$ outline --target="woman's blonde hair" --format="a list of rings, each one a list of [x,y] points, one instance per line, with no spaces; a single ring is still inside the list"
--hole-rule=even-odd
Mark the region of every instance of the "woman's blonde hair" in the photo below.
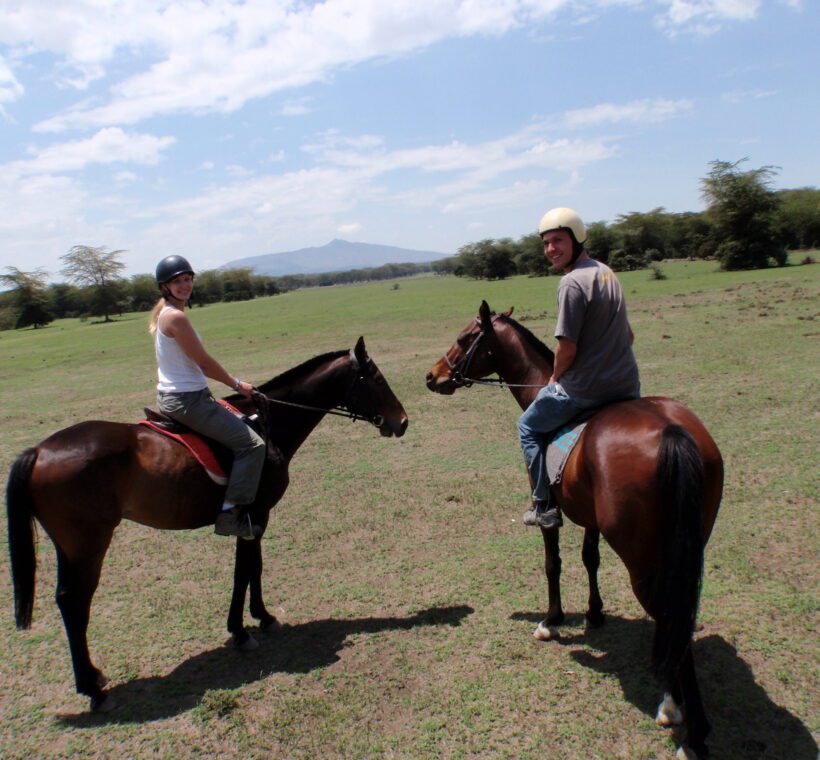
[[[164,296],[160,296],[157,302],[153,308],[150,315],[148,331],[152,336],[156,334],[159,314],[166,303]]]

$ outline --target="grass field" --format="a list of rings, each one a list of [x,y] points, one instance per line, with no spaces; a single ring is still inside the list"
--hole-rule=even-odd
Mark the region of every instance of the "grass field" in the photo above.
[[[569,524],[562,530],[564,607],[569,614],[561,639],[544,645],[530,635],[547,608],[541,536],[519,522],[526,500],[526,478],[514,430],[519,409],[507,391],[476,387],[446,399],[425,390],[424,375],[476,312],[482,297],[498,310],[515,306],[514,316],[551,344],[557,278],[480,282],[424,277],[410,280],[302,291],[240,304],[221,304],[194,310],[192,319],[213,353],[233,372],[259,383],[318,353],[352,347],[360,334],[411,418],[404,439],[382,439],[371,427],[334,418],[325,419],[293,460],[291,484],[263,539],[267,607],[287,625],[279,637],[259,635],[260,649],[242,654],[226,646],[225,620],[231,591],[233,543],[206,530],[165,534],[124,522],[115,534],[92,610],[89,638],[92,656],[108,677],[120,707],[105,715],[86,714],[86,700],[75,694],[64,629],[54,600],[55,561],[51,542],[41,534],[34,622],[28,633],[14,630],[7,555],[0,578],[0,758],[96,758],[325,757],[386,758],[671,758],[675,744],[652,720],[659,695],[648,669],[652,625],[631,595],[625,570],[611,550],[602,545],[601,590],[609,623],[600,630],[585,632],[586,576],[580,558],[581,530]],[[723,504],[709,548],[695,653],[716,758],[815,760],[820,727],[818,620],[817,397],[820,267],[803,266],[739,273],[718,273],[711,262],[664,263],[665,280],[652,280],[646,271],[620,275],[628,300],[645,394],[676,396],[701,416],[724,454],[727,476]],[[0,477],[20,451],[66,425],[88,418],[134,421],[153,399],[154,361],[144,313],[106,325],[63,320],[44,329],[0,333]]]

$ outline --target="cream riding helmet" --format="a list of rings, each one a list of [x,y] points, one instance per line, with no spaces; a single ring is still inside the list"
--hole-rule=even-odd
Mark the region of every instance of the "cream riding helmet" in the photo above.
[[[572,209],[565,207],[558,207],[550,210],[542,217],[539,226],[539,234],[542,238],[545,233],[553,230],[562,229],[568,231],[572,239],[573,245],[573,253],[572,262],[573,265],[584,249],[583,245],[587,239],[586,227],[578,214]]]

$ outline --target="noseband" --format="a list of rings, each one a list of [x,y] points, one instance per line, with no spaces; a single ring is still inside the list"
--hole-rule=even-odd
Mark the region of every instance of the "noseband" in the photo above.
[[[452,382],[457,386],[470,387],[476,381],[468,376],[468,372],[474,356],[482,339],[485,335],[485,331],[481,329],[461,359],[454,365],[445,352],[443,357],[451,373]],[[476,318],[476,324],[481,324],[478,318]]]

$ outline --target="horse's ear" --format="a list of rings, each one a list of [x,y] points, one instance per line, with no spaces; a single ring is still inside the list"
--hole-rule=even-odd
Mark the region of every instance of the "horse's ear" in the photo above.
[[[487,327],[491,325],[491,320],[492,312],[486,301],[487,300],[483,300],[479,309],[479,316],[482,327]]]
[[[364,339],[363,336],[360,336],[355,346],[354,350],[354,354],[360,363],[364,364],[366,362],[367,356]]]
[[[510,317],[512,314],[514,310],[514,307],[511,306],[509,310],[506,312],[502,313],[501,317],[502,316],[507,317]]]

